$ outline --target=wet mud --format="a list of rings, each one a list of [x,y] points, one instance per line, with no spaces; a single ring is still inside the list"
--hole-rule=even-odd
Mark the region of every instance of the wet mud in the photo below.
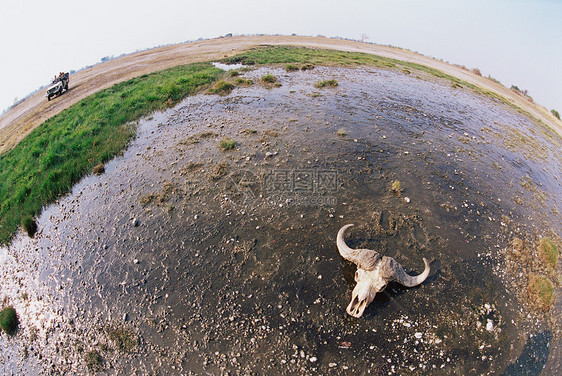
[[[562,237],[561,139],[554,133],[496,101],[423,74],[367,68],[316,68],[312,71],[288,73],[278,68],[259,68],[242,74],[256,84],[237,88],[228,96],[197,95],[139,122],[137,138],[123,154],[105,166],[105,174],[86,177],[68,196],[43,211],[34,240],[20,233],[10,247],[0,250],[1,296],[19,312],[20,328],[16,337],[1,336],[0,368],[4,374],[162,374],[269,374],[478,375],[559,373],[561,361],[560,286],[555,283],[555,304],[547,314],[531,310],[520,287],[528,272],[510,259],[510,244],[516,236],[533,245],[541,236]],[[349,222],[357,224],[346,237],[350,247],[374,249],[399,261],[411,274],[423,271],[423,257],[431,261],[431,276],[419,287],[407,288],[391,283],[357,320],[344,311],[350,300],[355,266],[340,257],[334,242],[338,229]],[[265,73],[275,74],[281,87],[267,87],[258,83]],[[315,89],[315,81],[337,79],[338,87]],[[219,144],[225,137],[236,140],[236,148],[224,151]],[[93,366],[90,354],[100,354]],[[401,189],[390,189],[397,179]]]

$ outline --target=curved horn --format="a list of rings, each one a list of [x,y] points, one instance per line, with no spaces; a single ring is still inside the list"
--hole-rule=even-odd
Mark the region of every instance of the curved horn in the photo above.
[[[420,274],[416,276],[412,276],[406,273],[402,266],[397,261],[390,257],[383,257],[383,261],[381,265],[381,273],[385,279],[392,280],[396,281],[404,286],[409,287],[413,287],[423,283],[428,276],[430,271],[430,267],[428,262],[424,257],[423,259],[425,266],[424,271]]]
[[[372,250],[364,249],[360,249],[356,250],[351,248],[345,243],[344,236],[345,230],[350,227],[354,226],[354,224],[349,224],[342,227],[339,231],[337,235],[337,244],[338,250],[341,256],[347,260],[352,262],[356,264],[360,268],[369,271],[374,269],[378,260],[380,259],[380,255],[376,252]]]

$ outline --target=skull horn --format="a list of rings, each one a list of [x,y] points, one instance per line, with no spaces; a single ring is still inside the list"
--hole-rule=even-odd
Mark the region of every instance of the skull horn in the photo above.
[[[344,237],[345,230],[350,227],[354,226],[354,224],[349,224],[342,227],[339,231],[337,235],[337,244],[338,250],[341,256],[347,260],[354,263],[361,269],[368,271],[370,271],[374,269],[381,256],[376,252],[372,250],[364,249],[353,249],[348,246],[345,242]]]
[[[425,267],[424,271],[420,274],[416,276],[412,276],[406,273],[402,266],[397,261],[390,257],[383,257],[383,262],[382,262],[380,271],[383,278],[390,280],[394,280],[404,286],[409,287],[413,287],[418,285],[424,282],[428,276],[430,272],[430,266],[427,259],[423,258],[424,263]]]

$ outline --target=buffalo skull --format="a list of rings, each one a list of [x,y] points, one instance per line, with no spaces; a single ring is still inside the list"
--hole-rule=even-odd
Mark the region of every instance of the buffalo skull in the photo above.
[[[355,225],[349,224],[342,227],[337,234],[337,245],[340,255],[347,260],[352,262],[357,265],[357,270],[355,276],[356,285],[352,293],[352,299],[346,310],[349,315],[359,318],[363,314],[365,309],[373,300],[377,292],[382,291],[390,281],[395,281],[407,287],[413,287],[423,283],[428,276],[430,271],[430,267],[428,261],[423,257],[425,268],[422,273],[416,276],[411,276],[405,272],[403,268],[397,261],[390,257],[384,256],[381,257],[377,251],[365,249],[352,249],[345,243],[344,236],[345,230]]]

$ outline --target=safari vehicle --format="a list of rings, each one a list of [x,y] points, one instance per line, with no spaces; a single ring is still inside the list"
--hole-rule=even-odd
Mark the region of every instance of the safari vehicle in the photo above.
[[[47,89],[47,93],[46,95],[48,100],[50,101],[52,97],[58,95],[62,95],[63,92],[68,90],[69,78],[69,73],[62,72],[57,76],[56,75],[51,85]]]

